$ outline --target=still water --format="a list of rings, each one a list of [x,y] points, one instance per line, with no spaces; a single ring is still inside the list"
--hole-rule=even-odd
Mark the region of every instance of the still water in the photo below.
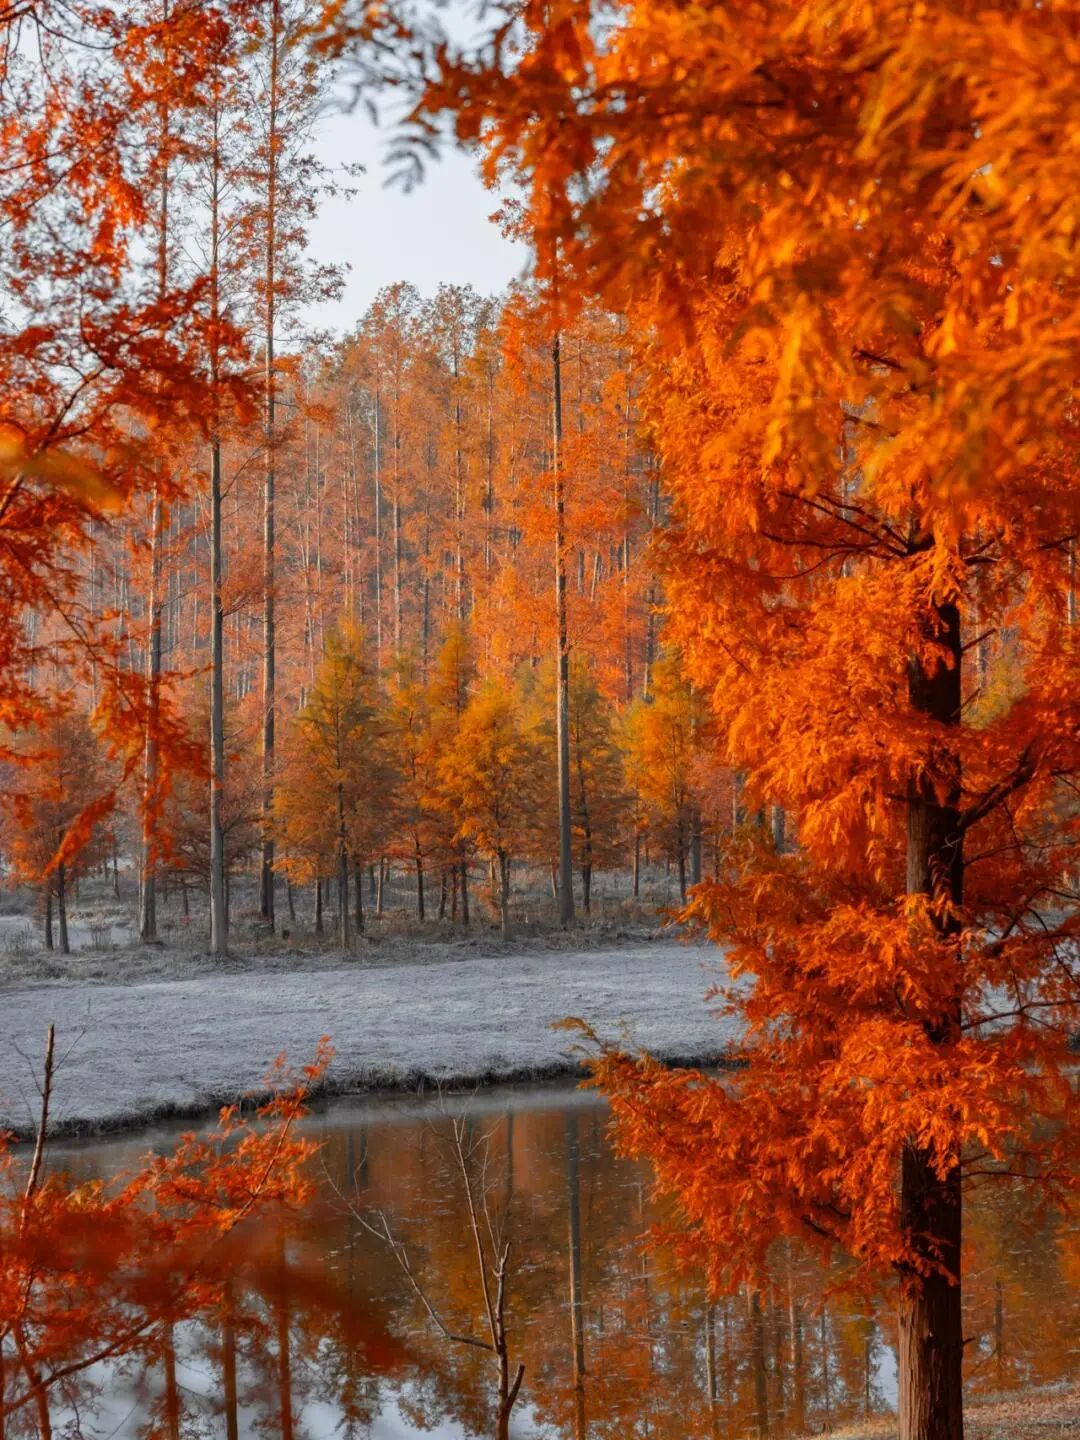
[[[458,1099],[379,1099],[331,1104],[306,1123],[320,1143],[320,1198],[300,1228],[281,1240],[281,1283],[270,1300],[238,1293],[233,1321],[225,1332],[193,1323],[178,1326],[163,1365],[129,1364],[88,1377],[82,1393],[71,1396],[64,1427],[90,1437],[215,1436],[308,1440],[339,1435],[367,1440],[462,1440],[493,1435],[496,1381],[491,1355],[442,1335],[423,1301],[453,1333],[484,1334],[484,1306],[454,1126],[468,1155],[485,1240],[508,1241],[506,1320],[511,1365],[526,1367],[509,1434],[551,1440],[678,1440],[824,1432],[845,1421],[890,1410],[895,1402],[895,1336],[888,1295],[873,1303],[826,1294],[828,1278],[809,1258],[789,1248],[777,1251],[773,1293],[726,1298],[709,1307],[698,1285],[640,1239],[658,1217],[645,1168],[612,1155],[602,1102],[567,1085],[508,1087]],[[966,1349],[969,1394],[990,1393],[1074,1378],[1080,1369],[1080,1233],[1051,1218],[1033,1228],[1022,1191],[999,1190],[974,1199],[967,1224]],[[76,1176],[116,1173],[171,1137],[160,1132],[55,1152],[55,1161]],[[359,1324],[343,1326],[321,1302],[316,1276],[332,1287]]]

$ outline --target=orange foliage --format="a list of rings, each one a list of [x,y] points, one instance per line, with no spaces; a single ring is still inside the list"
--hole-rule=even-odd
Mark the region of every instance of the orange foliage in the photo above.
[[[443,49],[417,116],[451,110],[462,141],[484,141],[489,173],[516,171],[548,301],[568,315],[597,299],[630,317],[646,373],[642,405],[673,505],[665,564],[669,622],[692,682],[712,701],[723,756],[746,777],[746,807],[781,806],[798,834],[794,855],[748,833],[693,902],[741,983],[730,1000],[747,1021],[746,1071],[727,1082],[608,1053],[597,1064],[630,1147],[647,1152],[684,1209],[687,1247],[705,1255],[716,1283],[754,1278],[777,1231],[844,1245],[867,1270],[901,1271],[901,1428],[904,1436],[960,1434],[960,1188],[978,1175],[1020,1173],[1057,1201],[1074,1189],[1079,1129],[1065,1041],[1080,1019],[1077,778],[1076,449],[1080,260],[1071,212],[1076,156],[1059,141],[1080,125],[1070,63],[1080,59],[1070,6],[862,3],[727,5],[530,3],[517,12],[523,43],[511,66],[498,47],[460,56]],[[1005,655],[1011,683],[993,684]]]
[[[16,1154],[4,1143],[0,1158],[7,1185],[0,1202],[0,1338],[10,1343],[5,1418],[34,1405],[41,1435],[50,1434],[49,1397],[68,1380],[106,1362],[134,1355],[154,1357],[168,1341],[171,1324],[186,1318],[217,1315],[238,1275],[257,1286],[272,1268],[247,1220],[305,1202],[311,1190],[303,1168],[316,1146],[292,1134],[309,1090],[323,1075],[333,1052],[324,1038],[313,1061],[294,1077],[280,1059],[269,1082],[276,1092],[248,1119],[235,1104],[222,1110],[216,1130],[205,1136],[185,1135],[171,1153],[150,1157],[136,1173],[112,1181],[75,1183],[42,1167],[44,1134],[23,1181]],[[50,1030],[43,1121],[47,1122],[49,1089],[53,1076],[52,1034]]]

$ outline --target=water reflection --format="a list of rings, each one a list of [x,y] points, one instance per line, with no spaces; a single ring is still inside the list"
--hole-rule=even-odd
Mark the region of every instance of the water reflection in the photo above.
[[[887,1295],[877,1303],[823,1296],[826,1276],[791,1245],[777,1248],[771,1292],[728,1297],[710,1305],[664,1256],[644,1249],[638,1239],[656,1218],[645,1169],[611,1155],[602,1105],[568,1087],[543,1087],[444,1101],[382,1100],[329,1108],[309,1121],[321,1141],[325,1179],[320,1200],[299,1231],[279,1237],[276,1282],[258,1296],[238,1280],[213,1324],[180,1323],[165,1333],[152,1363],[132,1362],[85,1376],[54,1405],[54,1433],[127,1437],[265,1437],[284,1440],[339,1435],[366,1440],[495,1436],[498,1393],[489,1352],[450,1341],[435,1327],[393,1248],[363,1222],[384,1216],[431,1306],[454,1333],[485,1334],[485,1301],[451,1138],[454,1119],[462,1120],[495,1239],[510,1241],[506,1319],[511,1354],[527,1366],[524,1386],[511,1418],[510,1436],[568,1440],[714,1440],[821,1433],[844,1421],[890,1409],[895,1399],[895,1334]],[[1080,1367],[1080,1244],[1077,1232],[1051,1218],[1032,1233],[1022,1190],[981,1196],[969,1213],[965,1328],[969,1392],[984,1393],[1072,1378]],[[59,1154],[56,1161],[82,1176],[131,1165],[147,1144],[143,1137]],[[8,1436],[34,1433],[32,1416],[9,1416]]]

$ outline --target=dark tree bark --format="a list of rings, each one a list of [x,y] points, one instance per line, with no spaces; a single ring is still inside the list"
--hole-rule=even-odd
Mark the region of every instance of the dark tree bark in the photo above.
[[[960,1265],[962,1197],[959,1166],[938,1174],[933,1151],[913,1140],[904,1147],[901,1163],[901,1220],[918,1260],[901,1277],[899,1309],[899,1411],[901,1440],[962,1440],[962,1331]],[[959,946],[960,920],[958,910],[963,898],[963,836],[960,811],[960,770],[943,736],[932,774],[924,774],[911,780],[908,793],[907,892],[942,902],[932,910],[932,922],[947,954],[951,945]],[[943,727],[957,726],[961,712],[961,647],[959,611],[954,604],[939,604],[928,616],[927,635],[945,654],[937,663],[915,656],[909,665],[909,694],[914,709]],[[929,1041],[947,1048],[960,1038],[959,966],[955,994],[926,1026]]]

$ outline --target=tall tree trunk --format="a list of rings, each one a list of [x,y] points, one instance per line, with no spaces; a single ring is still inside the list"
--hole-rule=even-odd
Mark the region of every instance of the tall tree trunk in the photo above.
[[[512,932],[509,910],[510,876],[510,856],[501,852],[498,858],[499,878],[499,895],[501,934],[504,940],[510,939]]]
[[[355,921],[358,934],[362,934],[364,930],[363,881],[363,873],[361,865],[357,862],[354,866],[355,914]]]
[[[281,34],[281,0],[270,0],[270,44],[268,94],[268,117],[264,298],[265,351],[264,356],[265,411],[264,416],[263,574],[262,767],[263,791],[263,829],[261,863],[261,916],[269,925],[274,925],[274,869],[273,808],[275,759],[276,655],[275,573],[276,403],[275,358],[278,169],[279,157],[279,77]]]
[[[463,856],[460,863],[461,909],[462,926],[467,929],[470,924],[469,889],[468,880],[468,859]]]
[[[748,1301],[751,1335],[751,1355],[754,1386],[756,1429],[758,1437],[766,1437],[768,1433],[768,1409],[767,1374],[764,1317],[760,1293],[754,1290]]]
[[[226,1282],[223,1309],[222,1347],[224,1403],[226,1428],[226,1440],[239,1440],[239,1416],[236,1351],[236,1338],[232,1290],[231,1283]]]
[[[45,907],[44,928],[45,948],[50,951],[54,949],[53,917],[53,890],[51,878],[45,881]]]
[[[916,1262],[901,1274],[899,1308],[899,1402],[900,1440],[962,1440],[962,1324],[960,1268],[962,1202],[960,1169],[956,1164],[939,1175],[933,1150],[913,1139],[905,1145],[901,1160],[900,1220],[915,1252]],[[956,965],[955,993],[926,1026],[927,1037],[934,1046],[953,1046],[961,1036],[959,953],[963,891],[963,839],[960,812],[960,773],[958,760],[947,752],[938,758],[939,774],[913,777],[908,788],[907,893],[931,899],[930,918],[946,953],[956,947],[948,962]],[[943,727],[958,726],[961,714],[961,642],[959,610],[953,603],[934,606],[926,626],[926,637],[946,657],[933,662],[921,651],[909,663],[909,694],[914,710]]]
[[[376,668],[381,674],[383,653],[382,550],[381,400],[381,387],[377,380],[375,389],[373,467],[374,493],[373,497],[375,554],[374,587],[376,654]]]
[[[293,1440],[295,1423],[293,1410],[291,1348],[291,1317],[288,1290],[288,1270],[283,1241],[279,1241],[280,1249],[280,1284],[275,1306],[276,1311],[279,1429],[281,1440]]]
[[[422,854],[418,848],[415,855],[415,860],[417,895],[417,916],[419,921],[423,922],[425,917],[424,872],[424,863]]]
[[[792,1427],[796,1435],[800,1434],[806,1429],[806,1378],[805,1373],[802,1306],[795,1294],[790,1268],[787,1279],[788,1297],[790,1352],[792,1375]]]
[[[158,725],[162,660],[162,614],[161,585],[163,532],[163,507],[159,489],[156,485],[152,502],[151,535],[151,562],[147,664],[147,718],[145,734],[140,859],[140,940],[145,943],[157,940],[156,907],[156,882],[157,848],[156,842],[158,774]]]
[[[705,1349],[706,1371],[706,1392],[710,1416],[710,1429],[713,1436],[718,1435],[718,1413],[717,1404],[719,1397],[719,1385],[717,1369],[715,1320],[716,1316],[716,1306],[707,1299],[705,1310]]]
[[[573,887],[570,788],[569,715],[569,651],[565,554],[565,479],[562,466],[563,417],[562,408],[561,337],[557,332],[552,345],[553,422],[553,466],[555,489],[555,569],[557,692],[556,698],[559,850],[559,915],[561,925],[571,924],[575,917]]]
[[[575,1440],[584,1440],[586,1431],[585,1396],[586,1362],[585,1358],[580,1198],[580,1152],[578,1128],[579,1116],[577,1111],[571,1111],[565,1116],[564,1132],[566,1155],[568,1214],[569,1280],[569,1304],[571,1324],[573,1379],[575,1398]]]
[[[324,932],[323,913],[323,902],[322,881],[321,877],[316,877],[315,888],[315,900],[316,904],[315,913],[315,932],[316,936],[322,936]]]
[[[228,913],[226,892],[224,831],[222,814],[225,780],[224,710],[224,622],[223,587],[222,460],[217,394],[220,377],[217,333],[220,313],[220,192],[221,170],[220,107],[214,96],[210,200],[210,301],[212,324],[210,363],[214,410],[210,452],[211,671],[210,764],[210,953],[222,959],[228,950]]]
[[[337,887],[339,943],[342,951],[347,951],[349,946],[349,860],[345,826],[345,807],[343,786],[339,784],[337,788],[338,846]]]
[[[181,1402],[176,1370],[176,1358],[173,1325],[166,1322],[163,1343],[163,1360],[165,1403],[165,1433],[169,1440],[180,1440],[181,1426]]]
[[[159,479],[154,486],[151,515],[151,566],[149,596],[149,629],[147,649],[147,717],[145,734],[140,865],[140,940],[144,943],[157,940],[156,909],[156,888],[158,804],[158,734],[162,656],[162,552],[164,540],[164,510]],[[160,174],[157,245],[157,299],[163,304],[167,295],[169,260],[168,235],[169,199],[169,109],[166,101],[158,106],[159,131],[158,135]],[[163,19],[168,20],[168,0],[162,4]]]
[[[70,949],[67,916],[66,891],[66,869],[63,861],[56,868],[56,883],[57,909],[59,928],[59,944],[61,952],[66,955],[70,953]]]

